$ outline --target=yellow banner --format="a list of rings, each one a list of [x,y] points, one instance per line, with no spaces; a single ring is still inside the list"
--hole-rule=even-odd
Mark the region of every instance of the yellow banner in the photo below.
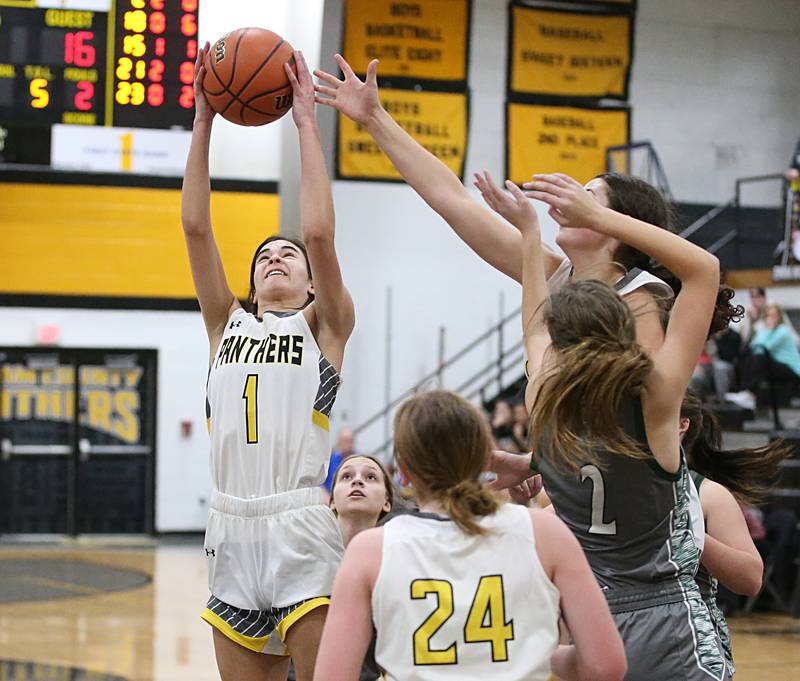
[[[418,92],[407,90],[394,90],[382,88],[380,92],[383,106],[397,122],[423,146],[450,167],[458,176],[462,176],[467,144],[467,95],[458,93]],[[400,175],[364,127],[340,115],[338,138],[338,176],[343,179],[401,180]]]
[[[512,38],[510,87],[513,92],[561,96],[584,97],[615,97],[627,99],[628,79],[631,60],[631,17],[627,15],[611,15],[540,10],[514,6],[512,18]]]
[[[469,26],[469,0],[418,0],[410,2],[401,2],[397,0],[347,0],[345,12],[344,55],[356,73],[364,74],[370,61],[376,58],[380,60],[379,73],[382,77],[396,77],[456,81],[466,81],[466,61]]]
[[[508,110],[507,166],[509,178],[516,183],[528,181],[533,173],[563,172],[583,183],[606,170],[606,148],[628,143],[628,111],[619,109],[605,110],[571,107],[509,103]]]

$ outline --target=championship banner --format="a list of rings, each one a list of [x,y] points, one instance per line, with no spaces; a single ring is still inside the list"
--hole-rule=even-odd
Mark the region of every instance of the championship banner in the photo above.
[[[532,9],[514,4],[511,8],[511,43],[509,51],[509,87],[512,92],[548,96],[627,99],[632,51],[633,18],[627,14]]]
[[[381,88],[380,93],[383,106],[397,123],[407,131],[416,141],[446,164],[450,169],[462,179],[467,145],[468,96],[464,93],[422,92]],[[337,179],[343,179],[388,181],[403,181],[390,161],[379,148],[365,127],[340,114],[338,131],[337,168]]]
[[[528,104],[508,103],[507,108],[507,158],[506,163],[507,177],[517,184],[529,181],[532,174],[558,172],[568,174],[583,183],[606,170],[606,148],[629,143],[629,110],[624,108],[606,109]]]
[[[470,0],[417,0],[413,2],[399,2],[395,0],[347,0],[345,7],[345,19],[343,55],[356,73],[365,74],[370,60],[380,59],[379,74],[382,79],[402,78],[416,80],[452,81],[465,88],[467,77],[468,38],[470,21]]]

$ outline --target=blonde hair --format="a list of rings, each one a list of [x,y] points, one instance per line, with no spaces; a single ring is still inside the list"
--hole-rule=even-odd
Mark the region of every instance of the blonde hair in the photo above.
[[[530,418],[529,431],[537,455],[545,457],[562,470],[576,471],[587,462],[599,465],[597,447],[601,446],[608,452],[634,458],[644,458],[648,454],[619,425],[619,409],[624,398],[638,396],[653,367],[651,358],[635,340],[635,320],[626,303],[605,283],[594,280],[570,282],[550,296],[543,313],[556,357],[555,366],[537,379],[538,387]]]
[[[483,535],[488,532],[476,522],[475,518],[492,514],[500,507],[497,497],[480,483],[479,478],[485,467],[491,451],[491,436],[486,421],[475,407],[463,398],[452,392],[436,389],[414,397],[406,401],[396,412],[394,427],[395,452],[398,459],[414,477],[419,495],[424,498],[429,497],[441,503],[446,513],[463,532],[473,535]]]

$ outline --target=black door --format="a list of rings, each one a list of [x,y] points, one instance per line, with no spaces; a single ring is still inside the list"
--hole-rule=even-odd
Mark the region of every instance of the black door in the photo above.
[[[155,450],[155,419],[156,351],[141,350],[105,350],[5,348],[0,354],[0,533],[149,533],[153,531]]]
[[[75,438],[75,366],[65,351],[19,348],[0,349],[0,533],[69,533],[70,500],[73,495],[70,486],[74,479],[73,445]]]

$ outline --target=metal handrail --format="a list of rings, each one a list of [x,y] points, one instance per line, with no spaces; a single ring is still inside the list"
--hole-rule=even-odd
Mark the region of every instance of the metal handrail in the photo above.
[[[713,208],[696,220],[678,235],[687,239],[706,225],[715,219],[727,209],[737,205],[737,200],[735,196],[728,201]]]
[[[406,399],[420,390],[424,385],[440,377],[443,371],[448,368],[482,343],[486,341],[495,334],[501,334],[504,326],[510,321],[519,317],[522,307],[518,307],[465,346],[453,354],[450,358],[439,364],[435,370],[426,375],[415,384],[387,403],[384,408],[372,415],[353,430],[356,435],[363,431],[384,417],[390,411]],[[493,360],[485,369],[487,371],[492,368],[498,368],[497,360]]]
[[[468,393],[466,391],[476,380],[498,365],[496,360],[486,366],[461,385],[453,390],[458,393],[463,394],[467,400],[473,400],[482,395],[486,389],[499,379],[494,376],[485,381]],[[504,360],[513,353],[515,353],[511,361],[503,362],[503,370],[508,372],[512,367],[521,365],[526,354],[520,351],[525,343],[521,340],[502,354]],[[393,437],[389,437],[370,453],[371,455],[380,458],[387,452],[393,441]],[[423,381],[407,391],[409,396],[424,386]],[[504,388],[502,384],[498,384],[498,392],[502,392]]]

